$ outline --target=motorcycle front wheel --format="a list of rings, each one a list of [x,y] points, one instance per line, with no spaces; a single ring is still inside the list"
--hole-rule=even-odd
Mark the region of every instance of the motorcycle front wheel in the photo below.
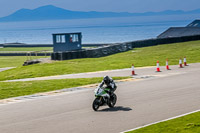
[[[97,111],[100,105],[100,99],[99,98],[95,98],[95,100],[93,102],[92,106],[94,111]]]

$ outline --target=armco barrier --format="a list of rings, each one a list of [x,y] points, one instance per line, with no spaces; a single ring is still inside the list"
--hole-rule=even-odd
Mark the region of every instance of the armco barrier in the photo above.
[[[11,47],[53,47],[53,44],[0,44],[0,47],[6,47],[4,48]],[[111,45],[109,44],[82,44],[82,47],[97,47],[107,45]]]
[[[3,44],[2,43],[3,47],[7,48],[5,47],[53,47],[53,44]]]
[[[200,35],[196,35],[196,36],[175,37],[171,38],[164,38],[158,39],[158,38],[142,40],[129,42],[114,44],[97,48],[86,50],[74,51],[66,52],[62,52],[58,54],[61,56],[57,56],[58,53],[52,53],[51,59],[53,60],[64,60],[80,58],[94,58],[106,56],[113,54],[130,50],[134,48],[143,47],[153,46],[157,45],[173,43],[190,41],[199,40],[200,40]],[[62,59],[61,58],[62,56]]]
[[[27,56],[27,53],[0,53],[0,56]],[[37,53],[37,56],[49,56],[52,54],[50,53]],[[33,56],[36,56],[36,54],[34,53],[30,54]]]

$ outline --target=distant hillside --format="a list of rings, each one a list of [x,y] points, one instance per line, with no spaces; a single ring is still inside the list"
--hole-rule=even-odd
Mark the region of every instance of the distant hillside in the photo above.
[[[0,18],[0,22],[17,21],[32,21],[49,20],[68,19],[73,19],[92,18],[97,18],[116,17],[120,17],[139,16],[148,16],[161,15],[188,14],[200,14],[200,9],[191,11],[187,11],[187,12],[179,10],[175,11],[170,10],[159,12],[154,12],[138,13],[134,13],[122,12],[118,13],[114,12],[98,12],[94,11],[86,12],[76,11],[72,11],[56,7],[51,5],[46,5],[48,6],[43,6],[32,10],[28,9],[21,9],[10,15],[5,17]]]

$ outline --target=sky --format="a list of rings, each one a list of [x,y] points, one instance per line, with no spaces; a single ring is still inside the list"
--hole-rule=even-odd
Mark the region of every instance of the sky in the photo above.
[[[100,11],[105,12],[103,11],[121,12],[125,12],[138,13],[152,11],[156,12],[160,11],[169,10],[182,10],[186,11],[190,10],[199,9],[200,7],[200,0],[0,0],[0,17],[1,17],[9,15],[22,8],[33,9],[37,8],[38,7],[48,5],[52,5],[66,9],[76,11]]]

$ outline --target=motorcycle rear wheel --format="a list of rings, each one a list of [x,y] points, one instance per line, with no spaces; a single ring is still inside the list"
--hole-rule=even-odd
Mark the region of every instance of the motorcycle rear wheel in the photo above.
[[[114,92],[110,98],[108,105],[110,108],[114,107],[116,103],[117,99],[116,93],[115,95]]]

